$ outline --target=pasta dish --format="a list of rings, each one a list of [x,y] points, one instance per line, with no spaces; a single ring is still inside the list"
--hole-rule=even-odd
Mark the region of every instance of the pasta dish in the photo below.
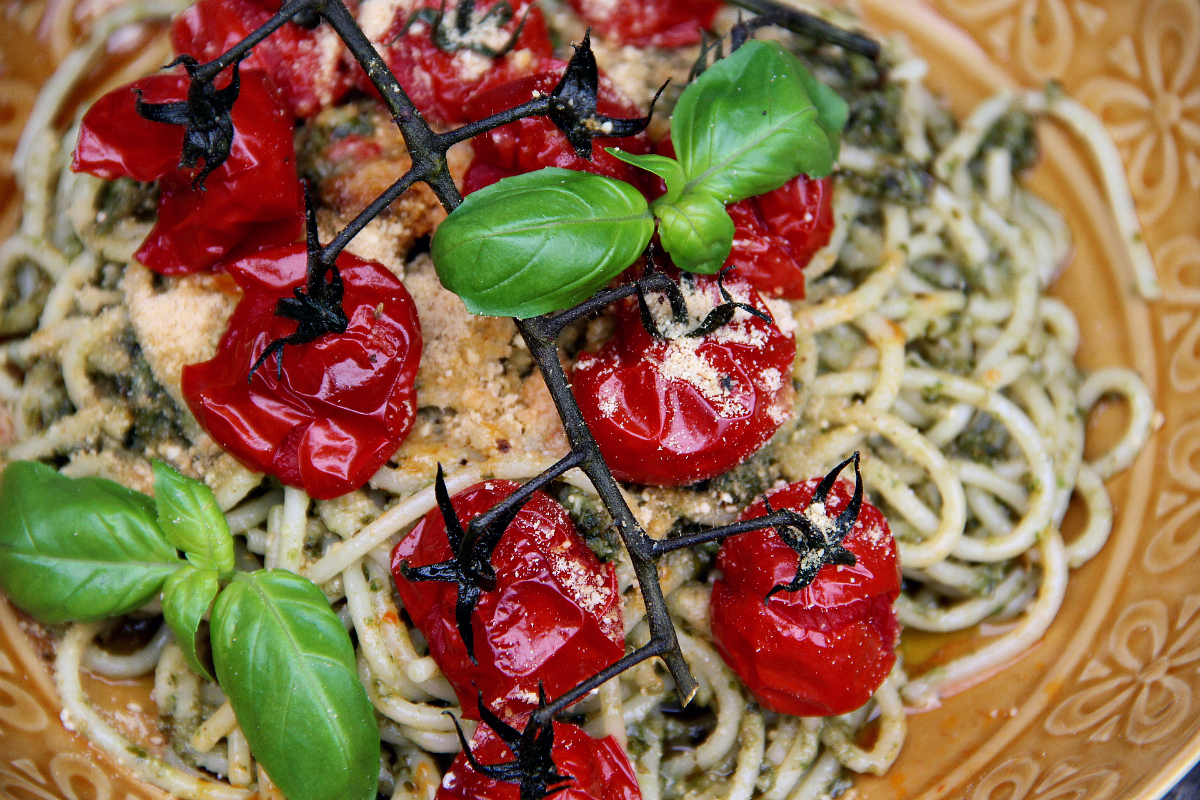
[[[838,795],[862,772],[885,773],[905,743],[905,716],[986,679],[1028,651],[1050,626],[1075,570],[1103,548],[1114,514],[1103,482],[1130,465],[1153,429],[1155,409],[1138,375],[1120,366],[1083,373],[1073,361],[1082,334],[1070,308],[1046,292],[1072,251],[1065,220],[1020,183],[1038,157],[1034,120],[1050,117],[1085,139],[1097,159],[1145,294],[1156,289],[1122,177],[1095,119],[1054,91],[999,94],[957,121],[923,84],[927,64],[897,41],[873,58],[823,34],[762,25],[735,51],[727,35],[747,12],[704,1],[645,20],[604,1],[453,3],[360,0],[347,11],[439,133],[548,97],[552,111],[453,142],[444,158],[455,185],[395,183],[420,157],[326,19],[289,22],[235,63],[231,124],[239,136],[223,171],[209,149],[201,174],[180,172],[178,140],[154,168],[151,142],[125,164],[81,165],[111,103],[134,107],[134,92],[106,94],[85,116],[71,107],[114,31],[172,23],[174,49],[211,62],[273,16],[279,3],[157,0],[116,5],[44,85],[13,157],[25,205],[16,231],[0,245],[3,463],[39,462],[65,475],[28,477],[45,494],[0,499],[6,511],[26,503],[68,506],[81,479],[104,478],[133,492],[88,500],[118,519],[156,512],[171,544],[152,592],[118,615],[42,611],[23,602],[15,566],[0,560],[4,588],[51,645],[64,722],[147,782],[181,798],[277,797],[286,778],[268,774],[220,663],[235,663],[222,638],[252,637],[234,610],[235,574],[291,573],[328,602],[354,648],[346,653],[379,736],[377,793],[395,798],[471,797],[461,749],[468,740],[484,765],[521,756],[506,735],[537,708],[661,636],[644,573],[583,461],[528,324],[604,291],[625,292],[615,303],[562,318],[549,342],[635,522],[657,546],[657,585],[696,692],[688,703],[674,665],[644,657],[589,690],[558,717],[615,751],[631,778],[604,778],[610,797],[796,800]],[[686,209],[673,172],[697,146],[680,120],[709,113],[688,94],[738,56],[749,66],[792,58],[820,83],[804,119],[816,129],[845,102],[826,169],[796,170],[767,188],[712,202],[728,210],[734,271],[671,227],[667,207]],[[542,308],[553,287],[496,305],[488,258],[458,276],[444,266],[463,249],[488,247],[508,218],[490,218],[482,235],[461,221],[514,178],[562,169],[578,150],[554,104],[585,53],[600,65],[592,115],[595,159],[569,168],[628,187],[629,196],[576,193],[596,230],[625,214],[649,226],[625,262],[566,303]],[[506,530],[562,525],[581,536],[552,541],[571,567],[548,574],[593,615],[556,641],[586,666],[495,689],[476,670],[519,658],[497,644],[525,622],[480,634],[454,662],[439,642],[460,635],[466,577],[448,578],[428,537],[474,537],[468,522],[533,480],[540,490]],[[872,618],[812,624],[847,641],[814,659],[818,696],[789,684],[784,693],[741,655],[768,646],[728,631],[778,593],[814,591],[828,571],[852,571],[870,586],[898,560],[903,579],[862,599]],[[732,597],[741,534],[704,542],[705,532],[792,508],[807,521],[775,523],[826,536],[812,576],[790,562],[748,607]],[[137,113],[160,124],[190,112],[195,62],[143,78],[175,56],[158,38],[111,85],[137,80]],[[157,715],[152,732],[129,730],[92,707],[83,674],[152,680]],[[187,480],[209,488],[218,511],[194,501],[207,524],[223,516],[232,544],[182,545],[165,521],[163,486],[199,498]],[[695,439],[708,420],[662,387],[685,384],[730,420],[684,460],[618,423],[623,414]],[[918,673],[893,655],[899,628],[936,633],[979,630],[966,654]],[[311,369],[330,330],[372,353],[355,400]],[[1106,397],[1128,406],[1126,431],[1106,454],[1084,458],[1086,416]],[[327,295],[346,308],[341,320],[319,329],[298,307]],[[784,259],[796,269],[786,285],[742,277]],[[242,160],[287,164],[283,190],[263,171],[237,176]],[[316,602],[286,580],[268,588],[298,606]],[[361,449],[342,446],[366,417],[376,426]],[[559,600],[536,597],[519,615],[536,620]],[[278,289],[272,270],[305,277],[304,289]],[[615,224],[597,250],[619,250],[628,230]],[[1072,503],[1086,522],[1064,539],[1063,522]],[[848,685],[875,669],[879,679],[856,699]],[[181,641],[171,624],[190,615],[195,641]],[[442,603],[449,610],[442,634],[425,627]],[[715,346],[747,360],[715,368]],[[198,180],[212,213],[188,204]],[[314,273],[315,252],[333,241],[331,260]],[[600,215],[605,202],[650,210]],[[524,200],[514,192],[497,205],[513,215]],[[1,534],[0,559],[25,546]],[[453,190],[466,198],[448,215],[444,195]],[[214,98],[233,84],[228,70],[215,81]],[[828,12],[839,29],[856,30],[855,20]],[[634,372],[653,360],[657,384]]]

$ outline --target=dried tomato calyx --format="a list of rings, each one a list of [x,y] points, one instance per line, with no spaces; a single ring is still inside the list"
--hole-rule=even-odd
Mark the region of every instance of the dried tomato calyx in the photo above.
[[[192,181],[192,189],[202,188],[207,176],[222,165],[229,157],[234,136],[232,108],[240,92],[239,63],[233,63],[230,83],[222,89],[216,89],[212,78],[204,79],[197,76],[202,67],[193,56],[181,54],[163,68],[168,69],[182,64],[188,72],[190,83],[186,100],[163,103],[150,103],[143,101],[141,89],[133,89],[136,94],[135,109],[140,116],[151,121],[184,126],[185,132],[179,169],[195,167],[202,158],[205,165]]]
[[[838,465],[818,483],[806,508],[802,513],[789,512],[790,522],[777,526],[776,530],[781,540],[800,555],[796,574],[791,582],[778,584],[768,591],[764,602],[779,591],[797,591],[806,587],[816,578],[818,572],[826,565],[855,566],[855,555],[842,545],[857,519],[863,502],[863,491],[858,451]],[[855,488],[850,502],[835,519],[825,515],[825,502],[841,471],[852,461],[855,469]],[[774,512],[764,497],[768,513]]]
[[[306,209],[306,224],[307,276],[305,289],[293,288],[293,297],[279,298],[275,308],[275,315],[298,322],[296,332],[273,340],[251,366],[247,378],[248,383],[273,352],[276,356],[277,377],[282,378],[282,353],[285,346],[310,342],[328,333],[343,334],[350,323],[343,307],[344,285],[336,263],[325,263],[318,236],[314,208],[306,187],[305,193]],[[331,277],[326,280],[327,271]]]
[[[560,81],[550,94],[547,116],[566,137],[580,158],[591,160],[593,140],[598,137],[626,137],[642,133],[650,123],[655,103],[666,85],[660,88],[651,101],[648,112],[645,117],[629,119],[615,118],[597,113],[599,89],[599,69],[590,44],[590,29],[579,44],[574,46],[574,53],[568,64]]]
[[[452,717],[465,757],[474,770],[494,780],[519,784],[520,800],[540,800],[566,787],[565,784],[574,780],[571,776],[559,774],[551,755],[554,741],[553,719],[545,713],[547,706],[544,690],[539,683],[539,710],[530,716],[523,731],[518,731],[488,708],[480,695],[478,705],[481,720],[496,733],[514,755],[514,761],[496,764],[482,764],[475,758],[456,718]]]
[[[477,663],[474,646],[474,633],[471,620],[480,597],[484,591],[493,591],[497,584],[496,574],[490,560],[504,532],[520,510],[523,502],[511,502],[485,529],[467,534],[453,507],[445,482],[442,468],[439,463],[435,483],[435,495],[438,507],[445,523],[447,537],[454,556],[446,561],[419,567],[412,567],[406,562],[401,564],[402,573],[408,581],[440,581],[456,583],[455,623],[471,663]]]
[[[475,12],[476,0],[459,0],[455,8],[452,24],[447,26],[446,2],[442,0],[440,8],[423,8],[415,11],[393,41],[404,35],[418,21],[430,26],[432,40],[436,47],[446,53],[453,53],[463,50],[469,50],[491,58],[499,58],[512,50],[523,32],[532,6],[528,7],[517,26],[502,44],[495,46],[486,41],[489,33],[499,31],[514,18],[515,12],[508,0],[501,0],[479,16]]]
[[[732,321],[736,311],[741,310],[769,324],[775,324],[770,314],[747,303],[736,300],[724,285],[724,277],[733,269],[729,266],[717,274],[717,286],[723,302],[712,308],[700,323],[681,334],[687,338],[701,338],[712,333]],[[695,294],[695,274],[686,272],[681,275],[679,285],[673,282],[663,292],[670,306],[671,323],[675,328],[688,324],[689,318],[685,294]],[[674,338],[660,328],[646,298],[647,292],[638,281],[636,294],[642,326],[649,335],[661,340]]]

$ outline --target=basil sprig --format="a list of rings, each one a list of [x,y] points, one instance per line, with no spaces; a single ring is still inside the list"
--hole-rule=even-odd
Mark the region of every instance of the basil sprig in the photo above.
[[[437,228],[431,252],[440,280],[476,314],[526,318],[566,308],[580,302],[628,267],[641,253],[657,227],[663,247],[682,270],[710,274],[718,272],[731,251],[734,226],[724,205],[775,189],[800,173],[820,178],[831,172],[848,112],[847,104],[778,43],[750,41],[706,70],[682,92],[671,121],[676,159],[654,154],[629,154],[609,147],[608,153],[663,178],[668,192],[647,208],[639,193],[626,183],[581,172],[550,168],[502,180],[470,196]]]
[[[235,572],[233,537],[209,487],[158,462],[154,466],[155,499],[100,478],[71,479],[37,462],[14,462],[0,475],[0,592],[44,623],[97,620],[133,611],[161,595],[163,614],[193,671],[213,677],[199,640],[205,616],[209,616],[213,666],[255,757],[290,800],[371,800],[376,793],[380,739],[368,697],[357,677],[350,638],[319,588],[303,577],[282,571]]]
[[[150,602],[171,574],[185,564],[162,533],[156,521],[154,502],[149,498],[110,481],[96,478],[68,479],[49,467],[35,462],[15,462],[6,469],[0,479],[0,588],[13,602],[43,622],[88,621],[124,614]]]

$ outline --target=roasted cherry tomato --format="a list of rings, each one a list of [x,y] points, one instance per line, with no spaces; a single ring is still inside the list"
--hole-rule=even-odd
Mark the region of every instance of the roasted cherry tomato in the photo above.
[[[402,4],[381,38],[380,53],[419,111],[432,122],[445,125],[467,123],[466,107],[470,99],[484,89],[542,69],[541,62],[551,56],[553,49],[540,8],[530,0],[478,0],[471,14],[471,20],[465,33],[456,30],[457,4],[440,4],[435,0],[425,7],[424,11],[444,10],[437,35],[431,22],[418,19],[409,25],[412,7]],[[357,79],[361,88],[373,92],[374,88],[360,69]],[[520,33],[510,49],[500,53],[521,24]]]
[[[901,579],[896,545],[882,512],[864,501],[856,522],[842,544],[857,558],[854,566],[824,565],[810,585],[795,592],[783,590],[767,596],[775,586],[794,580],[800,556],[771,529],[732,536],[721,545],[716,563],[722,576],[715,582],[711,598],[711,622],[714,641],[724,659],[766,709],[803,716],[832,716],[846,713],[864,705],[892,669],[899,626],[892,605],[899,593]],[[851,494],[841,481],[834,485],[823,504],[809,504],[819,480],[815,478],[772,491],[766,496],[772,509],[792,509],[817,521],[835,518],[850,501]],[[768,513],[762,499],[744,511],[741,520]]]
[[[236,131],[228,159],[207,177],[202,188],[193,188],[192,180],[201,167],[184,171],[178,168],[184,136],[183,126],[150,121],[136,114],[134,89],[140,89],[147,104],[179,101],[187,97],[188,78],[178,75],[154,75],[104,95],[84,115],[71,169],[111,180],[121,176],[140,181],[159,181],[158,220],[134,257],[159,274],[182,274],[211,268],[229,254],[248,253],[269,245],[295,240],[303,228],[303,199],[296,173],[292,120],[260,72],[245,70],[240,75],[240,95],[231,112]]]
[[[490,559],[497,576],[496,590],[482,593],[472,616],[475,663],[471,662],[455,623],[456,584],[443,581],[410,581],[403,576],[401,564],[417,567],[446,562],[452,554],[440,509],[432,511],[397,545],[392,555],[392,570],[404,607],[429,643],[430,652],[457,693],[465,716],[477,719],[477,697],[503,717],[537,707],[539,681],[553,699],[625,655],[619,594],[613,565],[601,564],[577,533],[564,508],[544,493],[536,492],[506,529]],[[519,488],[517,483],[495,480],[476,485],[451,498],[463,527]]]
[[[732,204],[727,209],[735,224],[733,248],[725,265],[736,267],[736,272],[765,294],[792,299],[803,299],[805,295],[804,268],[819,249],[829,242],[834,223],[831,200],[832,178],[813,179],[800,174],[776,190]]]
[[[723,303],[716,276],[684,277],[683,284],[690,309],[701,312],[687,326],[665,331],[672,339],[655,339],[644,329],[636,303],[628,300],[618,309],[613,337],[596,353],[584,352],[575,365],[571,379],[578,404],[613,474],[620,480],[659,486],[683,485],[718,476],[744,461],[768,440],[790,414],[794,394],[790,376],[795,353],[794,336],[775,321],[768,321],[738,309],[730,322],[703,336],[687,336],[687,329],[706,317],[708,311]],[[724,282],[733,299],[767,313],[768,309],[759,294],[745,281],[735,277]]]
[[[612,737],[594,739],[575,725],[554,721],[551,757],[557,774],[570,779],[555,785],[563,787],[551,795],[556,800],[640,800],[641,795],[633,768],[621,747]],[[521,795],[518,783],[495,780],[472,768],[465,754],[459,753],[444,776],[436,796],[437,800],[520,800]],[[497,734],[485,724],[480,724],[469,746],[476,761],[485,767],[514,761],[513,753]],[[517,730],[524,727],[524,720],[509,720]]]
[[[637,2],[615,2],[611,0],[570,0],[571,4],[586,22],[606,38],[625,44],[642,47],[651,46],[673,48],[698,43],[703,31],[710,28],[717,12],[722,5],[721,0],[641,0]]]
[[[333,29],[326,24],[310,30],[289,22],[256,45],[242,64],[242,68],[260,70],[268,74],[270,83],[293,115],[307,118],[340,99],[352,85],[345,47]],[[281,8],[281,0],[199,0],[174,19],[170,33],[176,52],[189,54],[202,62],[215,59],[271,18]]]
[[[651,144],[646,134],[600,140],[594,148],[591,161],[579,157],[563,133],[546,117],[527,117],[492,130],[472,140],[474,159],[464,178],[464,194],[468,194],[505,177],[534,171],[546,167],[556,167],[594,173],[622,180],[642,189],[649,189],[654,179],[650,173],[616,159],[604,150],[603,146],[617,147],[628,152],[641,154],[650,152]],[[470,120],[477,120],[526,102],[538,93],[549,94],[559,84],[566,62],[547,60],[543,71],[495,87],[471,99],[467,107]],[[635,119],[645,116],[606,76],[601,75],[597,107],[598,114],[623,119]]]
[[[303,488],[312,498],[329,499],[361,487],[394,452],[412,428],[416,408],[414,384],[422,343],[415,304],[401,282],[382,265],[344,253],[336,259],[344,285],[343,307],[350,324],[344,334],[327,334],[313,341],[283,348],[282,377],[277,373],[277,354],[271,357],[247,380],[251,366],[273,341],[296,332],[297,322],[275,315],[276,302],[306,284],[306,250],[297,244],[267,250],[229,263],[226,269],[244,291],[212,360],[183,368],[182,392],[198,422],[226,450],[250,468],[272,474],[288,485]]]

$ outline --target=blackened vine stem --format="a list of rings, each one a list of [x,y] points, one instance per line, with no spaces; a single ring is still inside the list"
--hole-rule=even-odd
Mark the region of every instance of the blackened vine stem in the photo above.
[[[454,573],[477,588],[490,577],[481,559],[489,559],[501,533],[531,493],[572,468],[580,468],[592,482],[624,543],[638,579],[650,629],[650,641],[533,713],[530,724],[543,725],[589,692],[635,664],[656,656],[662,658],[671,674],[682,703],[688,703],[699,687],[683,656],[658,577],[657,558],[674,550],[752,530],[773,527],[807,532],[796,512],[774,511],[760,518],[664,542],[655,541],[641,526],[626,501],[576,403],[557,350],[556,339],[567,324],[598,311],[613,301],[649,291],[666,293],[677,312],[679,287],[667,275],[650,270],[638,280],[616,289],[602,291],[580,305],[556,315],[515,321],[548,387],[572,448],[567,456],[466,527],[457,556],[472,575]],[[427,183],[449,213],[463,201],[449,171],[446,153],[453,145],[522,117],[548,116],[576,148],[590,156],[594,127],[595,115],[596,67],[586,36],[554,92],[455,130],[439,134],[431,128],[341,0],[288,0],[276,15],[220,57],[198,69],[206,81],[245,56],[252,47],[293,18],[318,16],[330,24],[371,80],[402,134],[411,158],[412,167],[321,249],[310,230],[310,288],[316,275],[322,281],[347,243],[406,190],[419,182]],[[799,24],[809,32],[861,53],[861,38],[805,15]],[[785,11],[770,0],[739,0],[740,4],[767,12]],[[620,121],[622,136],[644,128],[648,118]],[[809,536],[792,537],[806,550],[820,546]],[[842,545],[837,535],[824,539],[831,553]],[[570,102],[581,97],[588,105]]]

